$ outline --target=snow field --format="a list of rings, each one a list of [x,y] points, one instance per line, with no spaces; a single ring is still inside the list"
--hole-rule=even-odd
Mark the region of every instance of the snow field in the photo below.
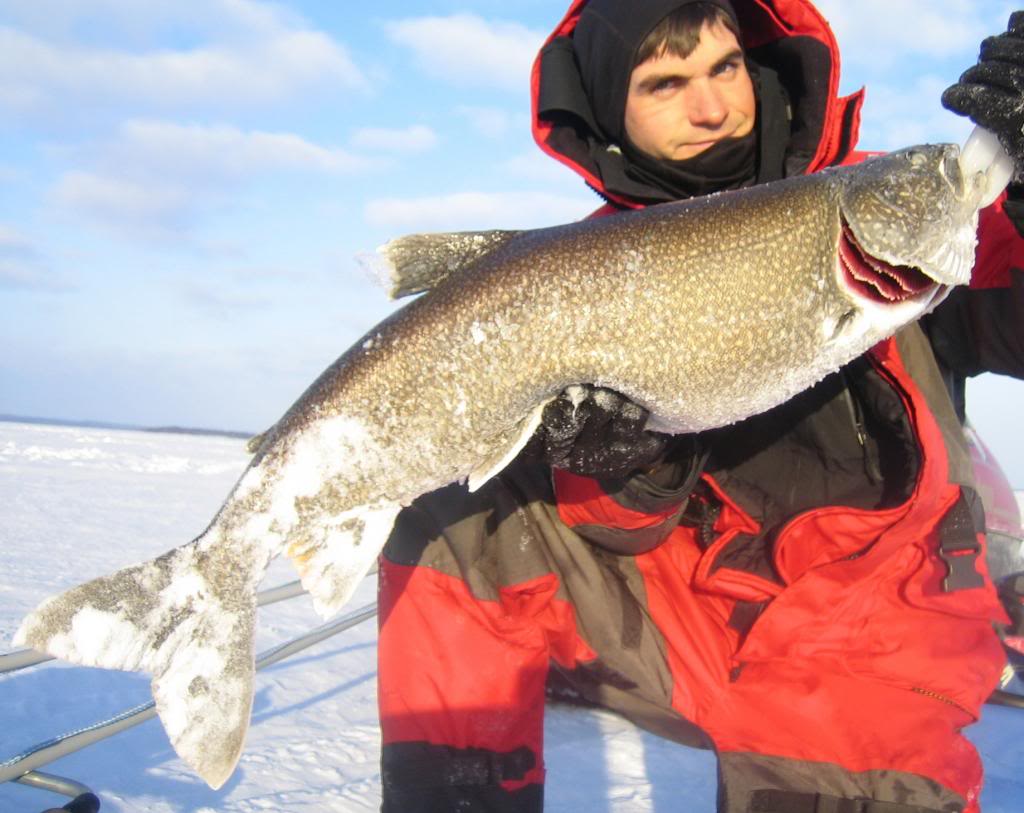
[[[0,423],[0,651],[10,651],[10,639],[24,614],[49,595],[90,578],[151,557],[190,540],[204,529],[248,461],[243,442],[226,438]],[[376,719],[376,627],[371,620],[258,673],[251,731],[237,771],[222,789],[212,792],[175,757],[158,722],[152,720],[41,769],[88,784],[101,797],[104,813],[214,813],[376,811],[379,806],[379,737]],[[611,714],[556,706],[546,715],[547,813],[674,813],[680,810],[709,813],[714,810],[716,773],[714,755],[662,741]],[[0,762],[40,742],[151,699],[145,676],[49,663],[0,678]],[[982,753],[989,776],[982,802],[985,813],[1018,813],[1024,809],[1024,712],[990,706],[970,734]],[[322,623],[305,596],[260,609],[258,653]],[[0,812],[36,813],[67,800],[17,783],[0,784]],[[274,563],[264,587],[295,579],[289,564]],[[368,578],[349,605],[353,609],[375,600],[375,584]]]

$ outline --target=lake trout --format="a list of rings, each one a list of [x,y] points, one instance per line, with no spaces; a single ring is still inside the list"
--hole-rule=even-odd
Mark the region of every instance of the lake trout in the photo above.
[[[426,291],[369,331],[321,375],[255,446],[251,462],[207,529],[196,540],[150,561],[83,584],[44,602],[23,621],[14,641],[80,664],[149,672],[157,711],[177,753],[215,789],[230,777],[242,749],[253,699],[255,595],[269,560],[280,553],[291,557],[319,612],[329,616],[343,606],[384,545],[398,512],[420,495],[457,480],[475,488],[506,466],[532,435],[549,400],[573,385],[587,383],[617,390],[651,412],[649,427],[678,434],[727,425],[784,402],[933,308],[953,286],[968,282],[973,264],[978,207],[994,196],[987,168],[962,170],[958,146],[911,148],[862,163],[748,189],[540,230],[414,236],[392,241],[381,252],[394,271],[395,294]]]

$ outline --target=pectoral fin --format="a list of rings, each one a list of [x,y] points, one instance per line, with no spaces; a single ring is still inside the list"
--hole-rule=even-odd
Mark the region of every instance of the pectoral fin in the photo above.
[[[374,505],[364,505],[339,514],[327,515],[305,524],[288,538],[285,551],[299,574],[303,587],[311,594],[315,610],[325,618],[333,615],[346,603],[374,563],[387,540],[401,507],[398,503],[384,502]]]
[[[534,434],[541,423],[543,411],[552,398],[538,405],[510,432],[506,436],[497,439],[492,448],[492,453],[482,460],[468,477],[468,487],[470,491],[475,491],[491,478],[501,472],[519,453]]]

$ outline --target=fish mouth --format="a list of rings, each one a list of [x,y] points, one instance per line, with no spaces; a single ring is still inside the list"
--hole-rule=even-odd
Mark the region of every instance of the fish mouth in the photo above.
[[[853,292],[870,301],[880,304],[896,304],[916,298],[938,286],[937,282],[922,271],[910,266],[890,264],[870,255],[858,242],[849,225],[843,219],[838,250],[843,281]]]

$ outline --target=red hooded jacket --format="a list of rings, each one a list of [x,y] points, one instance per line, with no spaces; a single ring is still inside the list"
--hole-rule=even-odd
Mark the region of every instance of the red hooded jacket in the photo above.
[[[891,596],[870,595],[895,574],[917,573],[897,590],[899,602],[983,622],[1006,622],[985,568],[983,524],[964,437],[938,372],[945,359],[937,359],[925,333],[914,326],[875,347],[862,363],[860,395],[870,399],[886,398],[887,428],[876,431],[882,465],[894,466],[892,458],[910,458],[902,488],[882,494],[852,475],[845,493],[830,494],[814,485],[833,476],[828,469],[843,453],[832,449],[833,423],[795,417],[796,406],[784,405],[773,419],[753,420],[750,430],[718,430],[710,443],[726,448],[717,461],[714,450],[698,490],[677,500],[651,499],[631,482],[606,482],[557,470],[553,473],[559,513],[565,524],[601,545],[614,537],[616,550],[626,549],[634,536],[653,614],[685,624],[675,605],[684,580],[703,592],[751,604],[760,615],[740,647],[736,661],[745,668],[789,658],[821,657],[838,650],[864,653],[859,669],[942,699],[975,717],[1004,661],[995,635],[975,639],[970,663],[963,663],[963,641],[947,642],[939,624],[930,630],[926,614],[911,622]],[[774,63],[791,97],[794,140],[814,146],[804,172],[864,159],[855,149],[863,91],[839,98],[839,53],[833,33],[817,9],[804,0],[734,1],[747,53]],[[972,355],[1000,359],[1004,371],[1024,377],[1022,315],[990,308],[992,297],[974,297],[979,290],[1021,291],[1024,244],[1002,212],[1001,201],[982,213],[976,267],[970,292],[949,307],[960,319],[933,318],[925,324],[1002,319],[1002,326],[954,336],[959,346],[988,344]],[[551,56],[559,39],[571,33],[587,0],[576,0],[548,41],[532,72],[535,139],[545,152],[574,170],[609,201],[596,215],[642,204],[606,188],[577,119],[549,105],[544,71],[558,64]],[[902,768],[933,776],[970,799],[980,777],[977,765],[954,766],[938,752],[931,763],[921,754]],[[818,743],[798,729],[784,747],[791,757],[811,760],[821,757]],[[771,478],[815,494],[788,502],[762,483]],[[872,757],[851,746],[841,764],[858,771],[872,765]],[[817,629],[813,645],[792,643],[791,629]],[[866,604],[853,613],[836,603],[848,590]],[[680,696],[676,702],[691,719],[702,716],[693,699]],[[904,641],[901,650],[880,661],[875,654],[897,638]],[[935,674],[937,664],[944,664],[928,687],[913,685],[911,675]],[[911,634],[893,636],[886,622],[917,625]],[[680,550],[703,550],[696,563],[682,563]],[[826,461],[826,466],[793,466],[810,454]],[[733,747],[716,738],[720,750]]]
[[[1024,375],[1023,318],[1006,302],[1022,302],[1021,242],[997,204],[984,213],[975,282],[923,327],[912,326],[786,405],[708,435],[710,454],[697,487],[682,494],[646,472],[613,482],[517,464],[473,495],[455,485],[422,499],[401,515],[381,565],[380,703],[383,740],[384,810],[540,810],[543,803],[543,698],[551,664],[577,679],[572,688],[680,742],[711,744],[719,754],[720,810],[749,811],[797,791],[796,810],[861,797],[918,804],[884,809],[978,812],[981,760],[962,734],[994,686],[1005,659],[992,624],[1006,621],[985,567],[983,535],[966,444],[943,374],[972,375],[986,368]],[[733,0],[749,56],[777,75],[789,101],[785,175],[860,160],[854,149],[862,94],[838,98],[839,57],[833,34],[820,14],[805,0]],[[587,0],[576,0],[533,67],[534,133],[542,149],[580,174],[608,203],[599,214],[643,204],[605,183],[601,136],[591,128],[572,78],[571,51],[564,46]],[[978,330],[995,313],[1007,329]]]

